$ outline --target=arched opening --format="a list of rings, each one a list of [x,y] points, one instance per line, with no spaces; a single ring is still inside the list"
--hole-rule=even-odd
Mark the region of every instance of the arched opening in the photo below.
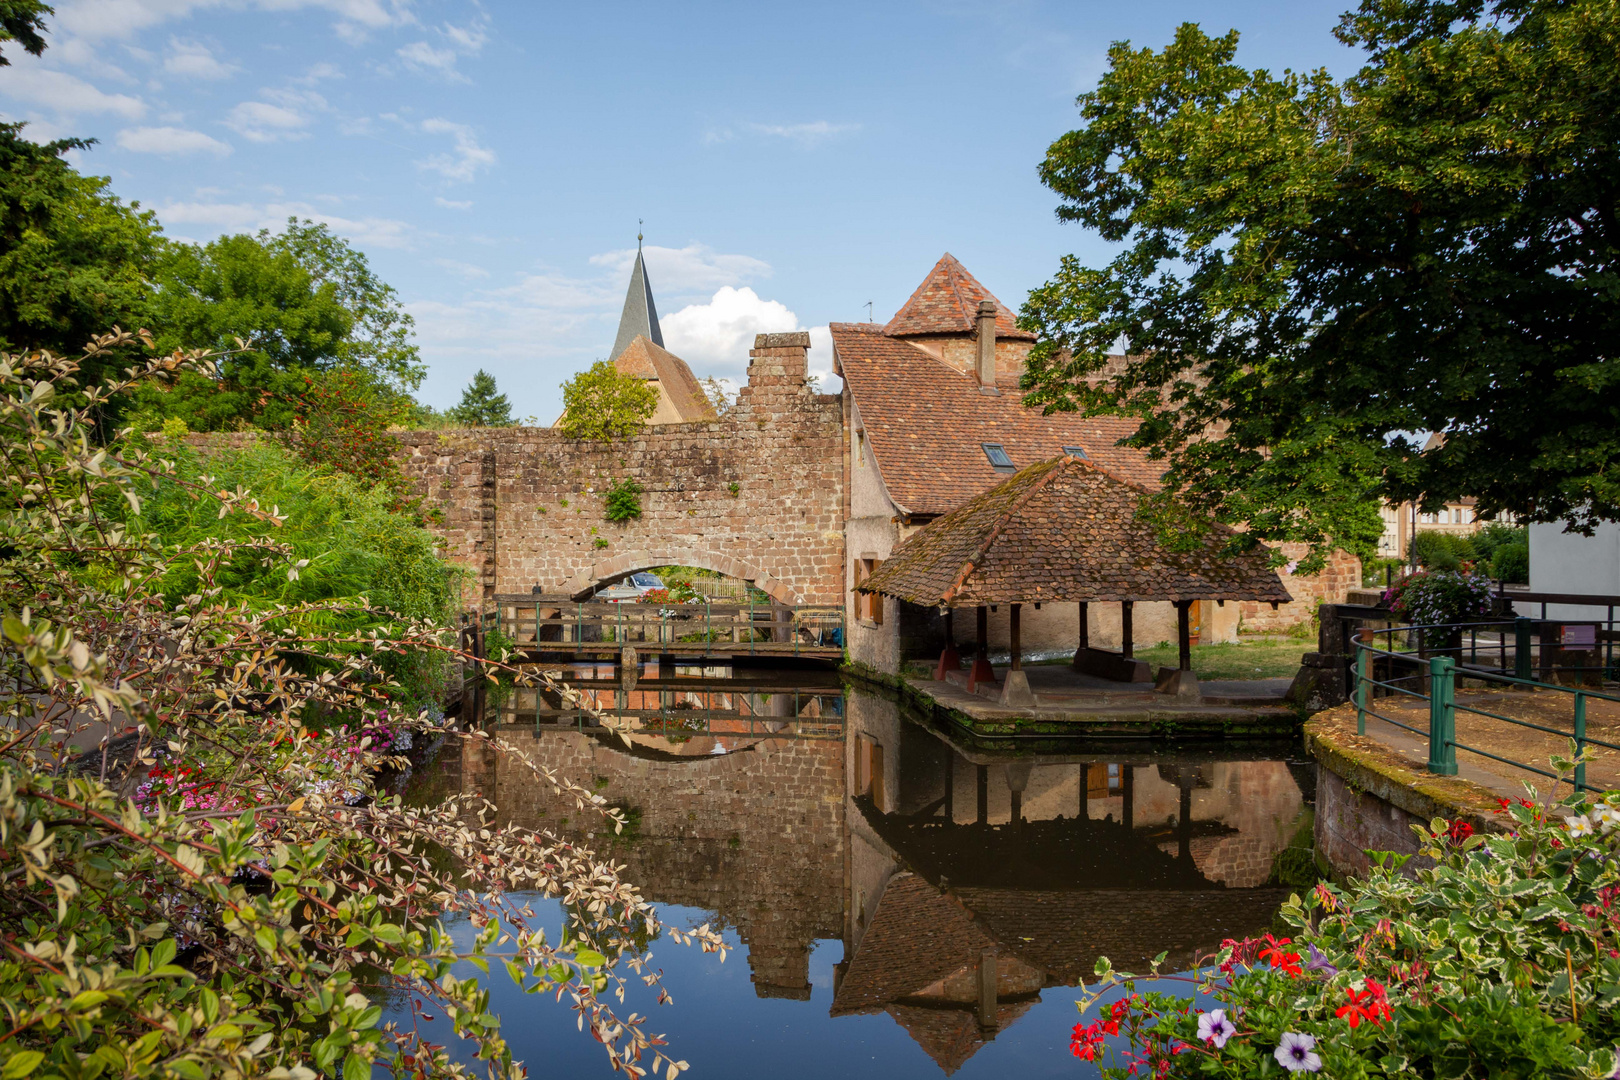
[[[634,574],[670,567],[682,567],[707,571],[742,582],[763,593],[778,604],[796,606],[805,602],[791,587],[744,561],[721,553],[698,549],[681,549],[666,552],[630,551],[608,558],[563,583],[557,591],[580,601],[588,600],[604,586],[623,582]]]

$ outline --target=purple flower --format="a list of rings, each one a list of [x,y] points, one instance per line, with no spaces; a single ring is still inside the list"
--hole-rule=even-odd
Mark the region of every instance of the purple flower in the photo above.
[[[1322,1064],[1321,1058],[1314,1051],[1316,1040],[1308,1034],[1289,1032],[1282,1035],[1281,1043],[1274,1052],[1274,1057],[1283,1068],[1291,1072],[1303,1071],[1314,1072],[1320,1071]]]
[[[1198,1038],[1217,1048],[1223,1048],[1227,1041],[1235,1032],[1235,1027],[1226,1017],[1224,1009],[1217,1009],[1210,1012],[1200,1014],[1198,1021]]]
[[[1312,944],[1307,944],[1310,959],[1304,966],[1304,970],[1321,971],[1329,978],[1338,974],[1338,968],[1329,962],[1325,956]]]

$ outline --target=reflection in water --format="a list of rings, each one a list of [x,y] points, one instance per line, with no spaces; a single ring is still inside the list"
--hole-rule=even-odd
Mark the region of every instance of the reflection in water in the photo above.
[[[1298,776],[1275,750],[1129,754],[1121,750],[1032,755],[965,751],[879,695],[851,687],[847,694],[825,673],[715,671],[699,682],[683,673],[645,673],[629,688],[604,671],[574,673],[593,700],[635,718],[630,746],[534,691],[520,691],[486,709],[491,727],[543,764],[594,785],[633,820],[627,837],[597,840],[653,901],[709,911],[745,945],[753,998],[798,1000],[786,1021],[807,1048],[806,1073],[851,1068],[844,1040],[872,1040],[872,1030],[850,1016],[889,1017],[939,1068],[913,1055],[901,1075],[951,1074],[991,1045],[973,1064],[1013,1061],[1021,1039],[1061,1047],[1072,1017],[1072,992],[1044,995],[1068,1008],[1061,1021],[1021,1022],[1047,991],[1089,978],[1099,955],[1130,971],[1168,950],[1165,970],[1183,969],[1223,939],[1262,932],[1287,890],[1266,887],[1275,860],[1300,828],[1305,802]],[[566,830],[577,810],[485,745],[467,744],[418,780],[474,788],[493,799],[505,819]],[[706,1076],[753,1074],[759,1041],[789,1037],[773,1032],[728,1031],[725,1060],[703,1059]],[[829,1002],[812,1003],[811,953],[827,938],[842,943]],[[744,1027],[758,1011],[728,996],[729,981],[684,996],[684,1008],[734,1013]],[[655,1016],[679,1044],[683,1020],[679,1009]],[[537,1044],[514,1048],[531,1057],[548,1052]]]

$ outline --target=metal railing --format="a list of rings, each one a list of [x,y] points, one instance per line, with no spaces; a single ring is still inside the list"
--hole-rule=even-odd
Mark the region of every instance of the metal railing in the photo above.
[[[563,654],[615,651],[629,644],[644,651],[686,656],[786,655],[828,658],[841,656],[844,643],[844,611],[836,605],[810,605],[685,603],[608,603],[539,596],[496,596],[496,610],[502,632],[523,652]]]
[[[1592,700],[1620,703],[1620,697],[1580,685],[1570,686],[1533,678],[1541,651],[1536,622],[1522,618],[1507,622],[1363,628],[1356,635],[1353,700],[1357,710],[1357,734],[1365,735],[1368,715],[1428,741],[1427,771],[1441,776],[1458,774],[1458,749],[1546,778],[1558,779],[1557,774],[1457,740],[1456,717],[1459,712],[1573,740],[1578,757],[1590,746],[1620,751],[1620,746],[1587,735],[1587,703]],[[1457,702],[1458,681],[1519,690],[1565,694],[1571,698],[1571,724],[1566,730]],[[1428,703],[1429,721],[1426,731],[1373,708],[1379,697],[1406,697]],[[1494,650],[1501,667],[1494,668],[1480,662],[1478,639],[1483,629],[1489,638],[1493,627],[1496,649],[1486,647],[1487,660]],[[1562,665],[1539,670],[1577,673],[1583,680],[1599,676],[1604,667]],[[1576,764],[1572,781],[1578,790],[1598,790],[1587,784],[1585,761]],[[1467,631],[1473,647],[1465,650],[1460,640]],[[1507,641],[1513,639],[1512,662],[1509,667]],[[1441,648],[1433,648],[1434,641],[1446,642]],[[1465,652],[1472,662],[1462,661]]]

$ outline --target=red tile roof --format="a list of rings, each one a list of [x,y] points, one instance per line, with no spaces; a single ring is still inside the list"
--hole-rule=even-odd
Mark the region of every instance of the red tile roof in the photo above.
[[[974,378],[870,323],[833,323],[831,329],[840,371],[852,396],[888,495],[905,514],[942,514],[1007,478],[992,467],[980,444],[1001,443],[1017,467],[1025,466],[1061,454],[1063,446],[1080,446],[1092,460],[1134,482],[1155,487],[1163,469],[1139,451],[1113,445],[1136,430],[1136,422],[1127,419],[1063,413],[1043,416],[1039,410],[1024,406],[1016,386],[1002,386],[999,394],[985,394]]]
[[[883,329],[884,333],[896,336],[947,333],[973,333],[976,329],[977,308],[980,301],[988,299],[997,305],[996,333],[998,337],[1035,341],[1035,335],[1018,328],[1015,314],[985,288],[950,254],[946,252],[905,304]]]
[[[660,382],[684,423],[716,419],[712,403],[686,362],[639,333],[613,362],[620,372]]]
[[[1062,456],[1026,468],[908,537],[861,587],[920,605],[976,606],[983,604],[1046,601],[1153,601],[1207,599],[1287,602],[1292,599],[1262,550],[1239,555],[1225,555],[1221,549],[1234,534],[1229,527],[1211,522],[1209,532],[1183,549],[1162,544],[1153,525],[1136,520],[1141,498],[1149,492],[1088,461]]]

